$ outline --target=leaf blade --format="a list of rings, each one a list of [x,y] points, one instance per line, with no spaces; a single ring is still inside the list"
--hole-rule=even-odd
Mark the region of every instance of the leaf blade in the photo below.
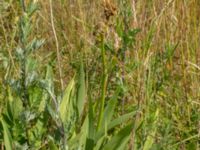
[[[59,106],[59,111],[61,119],[63,123],[66,121],[67,117],[69,114],[67,114],[68,110],[70,110],[70,105],[69,107],[70,100],[70,96],[75,84],[74,77],[70,82],[65,91],[64,94],[63,98]]]
[[[7,125],[3,119],[0,121],[2,122],[3,130],[4,139],[6,150],[12,150],[12,140],[10,132],[7,126]]]
[[[80,117],[84,108],[85,96],[85,76],[83,62],[81,61],[79,73],[78,80],[78,86],[77,97],[77,101],[76,99],[78,113],[79,117]]]

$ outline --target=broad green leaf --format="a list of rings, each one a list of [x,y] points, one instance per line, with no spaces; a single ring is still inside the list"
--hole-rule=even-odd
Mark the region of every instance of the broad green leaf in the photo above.
[[[113,128],[125,122],[136,114],[135,112],[131,112],[131,113],[126,114],[119,117],[110,122],[107,127],[107,131],[108,131]],[[104,130],[102,130],[98,132],[95,137],[95,138],[96,143],[99,139],[100,138],[104,135]]]
[[[3,127],[4,141],[6,149],[7,150],[12,150],[12,138],[9,130],[7,126],[7,125],[3,119],[1,120]]]
[[[100,150],[100,149],[102,146],[105,139],[105,137],[103,135],[97,142],[94,148],[94,150]]]
[[[133,123],[130,123],[130,124],[121,129],[116,135],[112,137],[108,143],[104,146],[104,150],[124,150],[130,138],[132,127],[133,129]]]
[[[59,109],[60,116],[63,123],[66,121],[68,114],[67,115],[68,110],[74,109],[72,108],[68,108],[71,107],[70,103],[70,99],[71,93],[73,89],[75,84],[74,79],[74,77],[70,82],[65,91],[64,90],[64,95],[60,104]]]
[[[94,145],[94,138],[95,132],[94,121],[95,123],[93,109],[92,103],[90,98],[89,100],[89,112],[88,117],[89,115],[88,123],[89,121],[88,126],[88,132],[86,144],[85,150],[89,149],[93,149]]]
[[[129,119],[133,117],[136,113],[137,112],[131,112],[129,113],[128,113],[117,118],[110,122],[109,126],[108,124],[108,129],[112,129],[112,128],[117,126],[125,122]]]
[[[48,65],[47,68],[45,80],[46,85],[47,85],[46,89],[50,89],[48,90],[53,91],[51,92],[52,94],[54,90],[53,81],[53,72],[52,67]],[[48,95],[45,89],[44,91],[43,89],[41,101],[39,107],[39,112],[45,111],[44,110],[45,108],[47,103]]]
[[[92,149],[93,149],[94,145],[94,139],[88,138],[86,140],[86,145],[85,150]]]
[[[81,61],[79,73],[78,80],[78,89],[77,96],[77,100],[76,104],[77,102],[78,113],[79,117],[80,117],[84,108],[85,96],[85,87],[86,89],[85,84],[85,75],[84,71],[83,62]]]
[[[93,108],[91,100],[89,100],[89,112],[88,117],[89,115],[88,123],[89,121],[88,132],[89,130],[88,136],[89,138],[93,138],[93,137],[95,133],[95,127],[94,126],[95,122]]]
[[[86,116],[82,126],[81,127],[81,131],[77,134],[75,136],[71,136],[73,137],[69,139],[68,144],[70,148],[71,149],[75,149],[75,147],[78,147],[82,145],[84,146],[86,145],[86,141],[88,134],[88,125],[89,127],[88,121],[89,123],[88,118],[88,116]]]
[[[104,111],[104,114],[102,123],[100,127],[102,128],[99,128],[104,130],[106,126],[105,125],[110,123],[111,119],[112,119],[115,107],[117,103],[117,99],[119,94],[119,90],[117,90],[113,97],[108,103]]]

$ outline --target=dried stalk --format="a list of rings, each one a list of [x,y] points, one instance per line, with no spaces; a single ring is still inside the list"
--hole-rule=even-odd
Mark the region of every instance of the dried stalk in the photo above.
[[[55,29],[54,20],[53,11],[52,4],[52,0],[49,0],[50,8],[50,14],[51,24],[55,40],[56,46],[57,59],[58,63],[59,74],[60,80],[61,90],[63,91],[64,89],[63,80],[62,76],[63,78],[62,73],[61,62],[61,58],[59,48],[59,44],[56,31]]]

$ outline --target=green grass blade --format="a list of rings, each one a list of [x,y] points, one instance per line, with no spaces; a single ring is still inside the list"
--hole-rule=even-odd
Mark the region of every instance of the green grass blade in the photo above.
[[[103,143],[105,139],[105,137],[103,135],[97,142],[94,148],[94,150],[101,150],[102,148]]]
[[[104,111],[104,115],[101,123],[100,129],[101,129],[105,130],[104,129],[106,126],[106,124],[109,124],[113,116],[115,108],[117,103],[117,99],[120,91],[118,89],[112,98],[108,103]]]
[[[89,99],[89,110],[88,117],[89,115],[88,123],[89,121],[88,126],[88,133],[87,137],[85,150],[89,149],[93,149],[94,145],[94,137],[95,133],[94,120],[93,106],[92,105],[91,99]]]
[[[85,96],[85,76],[83,62],[81,61],[79,73],[78,80],[78,84],[77,99],[77,103],[78,113],[79,117],[80,117],[84,108]]]
[[[3,119],[1,120],[3,128],[4,140],[5,145],[6,149],[7,150],[12,150],[12,140],[10,132],[7,126],[7,125]]]
[[[121,150],[125,149],[126,146],[129,140],[131,133],[131,131],[133,127],[133,123],[130,123],[130,124],[121,129],[116,135],[112,137],[110,141],[104,146],[104,150]]]
[[[108,129],[112,129],[112,128],[117,126],[125,122],[136,114],[136,112],[132,112],[128,113],[119,117],[115,119],[108,125]]]
[[[88,128],[89,130],[88,125],[89,127],[88,122],[89,122],[88,120],[88,116],[86,116],[84,120],[79,133],[75,133],[75,135],[70,139],[68,144],[70,149],[77,149],[77,147],[85,146],[87,137],[88,135]]]
[[[116,119],[115,119],[109,123],[107,127],[107,131],[108,131],[113,128],[125,122],[135,115],[136,113],[137,112],[132,112],[121,116]],[[99,141],[97,140],[102,137],[104,133],[104,130],[100,130],[96,135],[95,137],[95,141]]]

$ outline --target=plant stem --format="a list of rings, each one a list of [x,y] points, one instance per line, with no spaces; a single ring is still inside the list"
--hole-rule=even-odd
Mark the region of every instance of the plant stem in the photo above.
[[[28,55],[27,57],[26,42],[27,42],[26,35],[25,37],[23,30],[22,32],[23,24],[24,23],[20,22],[20,27],[21,31],[20,31],[22,34],[22,36],[20,40],[21,46],[23,52],[23,56],[21,62],[21,85],[23,93],[22,94],[22,98],[23,108],[24,106],[25,110],[28,110],[29,104],[29,97],[26,81],[27,74],[26,73],[26,67],[27,59]],[[29,135],[28,131],[29,133],[28,123],[25,123],[25,130],[27,145],[30,146]],[[24,14],[26,11],[26,9],[24,0],[21,0],[21,3]],[[22,20],[21,21],[23,20],[24,22],[24,16],[22,16]]]
[[[124,15],[123,13],[124,18],[123,16],[124,31],[123,31],[125,35],[126,36],[127,36],[128,28],[128,22],[127,9],[126,11],[127,5],[127,1],[125,0],[123,2],[123,11]],[[125,41],[123,44],[123,49],[122,60],[123,64],[122,69],[122,81],[124,85],[125,83],[125,69],[126,57],[127,45]],[[122,114],[124,114],[124,109],[125,101],[124,94],[123,92],[122,105]]]
[[[105,101],[106,89],[107,85],[107,81],[108,77],[106,65],[106,57],[104,43],[104,38],[102,41],[101,55],[102,53],[102,64],[103,68],[102,79],[102,90],[101,95],[102,93],[100,103],[100,108],[98,124],[97,128],[98,130],[102,122],[104,109]]]
[[[21,19],[22,19],[20,23],[20,31],[21,29],[20,33],[22,34],[20,40],[20,42],[23,54],[22,56],[21,65],[21,85],[23,93],[22,94],[23,107],[26,109],[27,109],[29,102],[29,98],[28,91],[26,83],[26,68],[27,56],[28,58],[27,53],[26,46],[27,40],[24,34],[25,34],[22,30],[24,25],[23,24],[22,22],[24,21],[24,14]],[[22,8],[25,14],[25,6],[24,1],[20,1],[22,2]]]
[[[20,0],[21,2],[22,8],[25,13],[26,11],[25,1],[24,0]]]
[[[26,51],[23,47],[23,57],[24,57],[21,63],[22,63],[21,66],[21,80],[23,95],[22,96],[24,109],[25,108],[29,107],[28,106],[28,100],[29,102],[28,98],[29,100],[28,96],[29,98],[26,84],[26,56],[27,58],[26,53]]]
[[[63,78],[62,73],[61,62],[61,58],[59,49],[59,45],[57,36],[54,23],[53,9],[52,6],[52,0],[49,0],[50,8],[50,15],[51,19],[50,17],[51,21],[51,24],[55,40],[56,46],[57,59],[58,63],[59,74],[61,89],[63,93],[64,90]]]
[[[57,59],[58,63],[59,74],[61,89],[62,93],[64,90],[63,76],[62,72],[61,63],[61,58],[59,48],[59,46],[57,34],[55,28],[54,22],[53,9],[52,4],[52,0],[49,0],[50,8],[50,14],[51,24],[55,40],[56,46]],[[64,129],[64,125],[60,119],[59,120],[61,123],[60,131],[62,135],[62,145],[63,143],[62,148],[65,150],[66,148],[65,149],[66,143],[66,138]],[[58,107],[56,106],[57,114],[58,112]]]

